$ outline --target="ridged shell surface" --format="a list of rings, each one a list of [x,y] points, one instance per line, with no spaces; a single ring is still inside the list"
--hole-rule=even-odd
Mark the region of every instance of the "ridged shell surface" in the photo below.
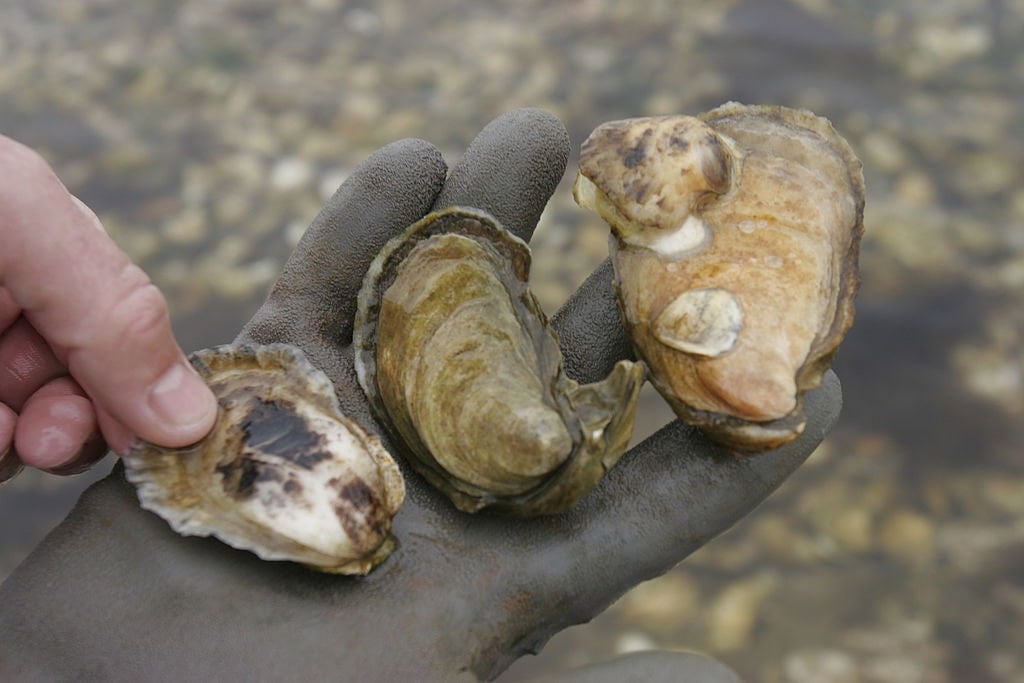
[[[631,432],[644,368],[623,360],[603,382],[580,386],[564,374],[558,341],[527,285],[531,255],[527,246],[483,211],[454,207],[426,217],[387,245],[371,266],[360,295],[354,338],[358,377],[377,415],[407,447],[415,468],[465,512],[488,508],[520,515],[548,514],[566,510],[592,488],[623,453]]]

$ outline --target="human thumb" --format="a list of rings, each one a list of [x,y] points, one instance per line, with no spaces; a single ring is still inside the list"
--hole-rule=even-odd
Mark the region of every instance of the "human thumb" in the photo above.
[[[165,446],[182,446],[199,440],[209,431],[216,417],[216,400],[188,363],[173,336],[167,306],[161,293],[104,232],[96,216],[68,192],[43,159],[29,148],[0,135],[0,252],[0,284],[7,289],[27,320],[46,341],[100,410],[135,435]],[[111,438],[114,427],[105,418],[104,434],[115,449],[125,447],[124,438]]]

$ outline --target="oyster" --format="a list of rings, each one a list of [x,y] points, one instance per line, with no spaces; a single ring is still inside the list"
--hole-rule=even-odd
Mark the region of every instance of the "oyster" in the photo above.
[[[714,439],[735,449],[753,451],[776,447],[795,438],[805,428],[802,394],[819,384],[853,318],[864,201],[862,165],[827,120],[803,110],[729,103],[698,117],[666,116],[609,122],[597,128],[582,145],[574,195],[579,205],[594,209],[611,225],[610,247],[620,311],[639,357],[649,364],[651,381],[681,418],[701,427]]]
[[[454,207],[429,215],[387,244],[372,264],[360,292],[354,338],[357,374],[375,412],[409,448],[412,465],[461,510],[473,512],[485,507],[521,515],[549,514],[567,509],[596,484],[623,453],[631,434],[644,367],[622,360],[602,382],[580,386],[564,374],[558,342],[528,285],[530,249],[483,211]]]
[[[123,458],[127,479],[136,485],[141,505],[161,516],[181,535],[213,536],[234,547],[249,550],[266,560],[290,560],[330,573],[364,574],[384,560],[395,546],[390,531],[391,521],[404,499],[404,484],[399,469],[378,439],[342,415],[331,381],[293,345],[275,344],[264,346],[238,345],[216,347],[194,353],[189,359],[217,396],[220,408],[217,422],[211,433],[199,443],[183,449],[168,449],[139,441]]]

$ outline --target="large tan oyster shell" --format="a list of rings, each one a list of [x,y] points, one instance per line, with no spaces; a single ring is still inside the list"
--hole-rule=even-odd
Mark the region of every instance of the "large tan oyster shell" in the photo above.
[[[596,209],[612,228],[611,249],[622,316],[638,355],[648,363],[652,381],[680,417],[705,429],[712,438],[739,450],[774,448],[796,437],[805,426],[801,395],[819,384],[853,318],[865,189],[859,160],[826,120],[804,110],[730,103],[698,117],[672,116],[630,119],[603,124],[583,143],[574,195],[582,206]]]
[[[624,451],[631,433],[644,367],[624,360],[602,382],[581,386],[564,375],[558,342],[528,285],[530,249],[482,211],[455,207],[429,215],[386,246],[372,264],[360,292],[354,339],[358,377],[376,413],[408,447],[414,467],[462,510],[473,512],[485,507],[521,515],[549,514],[567,509],[598,482]]]
[[[281,343],[264,346],[222,346],[195,352],[189,359],[219,400],[218,423],[204,440],[185,449],[168,449],[140,442],[123,458],[127,479],[136,485],[142,506],[162,516],[180,535],[213,536],[234,547],[249,550],[266,560],[292,560],[331,573],[364,574],[386,558],[395,545],[390,532],[392,518],[404,500],[404,485],[400,471],[379,440],[342,414],[330,379],[309,362],[299,348]]]

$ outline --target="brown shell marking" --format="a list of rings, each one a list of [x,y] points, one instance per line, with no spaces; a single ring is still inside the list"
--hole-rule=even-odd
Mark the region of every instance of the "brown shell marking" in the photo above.
[[[310,364],[298,348],[282,344],[263,346],[223,346],[196,352],[190,359],[216,395],[221,409],[216,426],[204,440],[186,449],[167,449],[140,442],[124,458],[127,478],[137,486],[141,504],[161,516],[182,535],[213,535],[235,547],[250,550],[264,559],[297,561],[324,572],[364,574],[385,559],[395,544],[390,532],[391,520],[404,499],[404,486],[399,469],[376,437],[342,414],[329,378]]]

